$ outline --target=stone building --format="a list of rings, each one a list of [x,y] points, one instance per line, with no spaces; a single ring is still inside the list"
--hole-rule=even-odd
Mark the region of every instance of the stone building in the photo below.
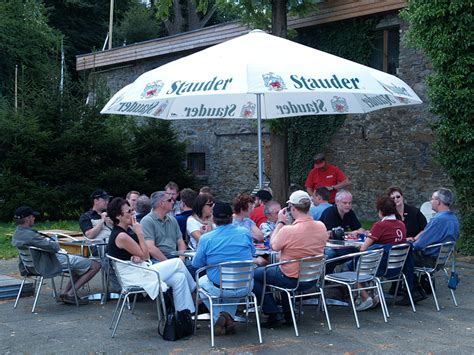
[[[433,190],[442,185],[451,186],[447,176],[436,162],[433,149],[434,135],[429,125],[437,119],[428,112],[428,102],[424,81],[431,71],[430,64],[420,53],[404,46],[402,38],[407,26],[398,18],[398,11],[405,6],[405,1],[393,0],[375,2],[368,0],[339,0],[321,3],[319,12],[308,17],[289,20],[289,27],[301,31],[316,26],[361,16],[377,16],[377,24],[373,31],[380,31],[380,44],[382,52],[379,59],[374,61],[374,67],[396,74],[413,88],[423,101],[422,105],[376,111],[369,114],[348,116],[340,130],[332,137],[326,153],[330,162],[340,167],[353,183],[350,189],[354,196],[354,208],[360,217],[375,220],[374,201],[389,185],[397,185],[403,188],[407,202],[418,206],[429,198]],[[229,201],[239,192],[252,190],[257,185],[257,148],[256,121],[240,120],[210,120],[177,120],[172,122],[179,138],[187,143],[187,164],[202,185],[209,185],[220,199]],[[105,80],[112,93],[117,91],[146,71],[196,51],[248,32],[247,28],[237,23],[229,23],[183,34],[149,41],[101,52],[77,56],[77,71],[87,71]],[[269,135],[264,130],[265,171],[269,172]]]

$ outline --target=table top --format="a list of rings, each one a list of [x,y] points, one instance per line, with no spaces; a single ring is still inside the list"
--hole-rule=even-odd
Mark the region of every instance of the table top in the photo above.
[[[171,255],[178,256],[182,256],[190,258],[193,258],[195,256],[196,252],[195,250],[185,250],[183,251],[177,251],[171,252]]]
[[[360,246],[362,246],[364,242],[357,240],[339,240],[329,239],[326,243],[326,247],[334,249],[338,249],[353,248],[353,247],[360,248]]]

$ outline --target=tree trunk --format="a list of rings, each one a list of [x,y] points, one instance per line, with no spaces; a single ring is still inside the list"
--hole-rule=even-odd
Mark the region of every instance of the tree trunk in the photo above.
[[[288,196],[289,178],[288,151],[287,129],[286,125],[283,125],[283,129],[275,133],[271,133],[270,137],[271,171],[271,187],[272,185],[274,199],[279,201],[282,204],[286,202]],[[287,38],[287,0],[274,0],[272,3],[272,34],[280,37]]]

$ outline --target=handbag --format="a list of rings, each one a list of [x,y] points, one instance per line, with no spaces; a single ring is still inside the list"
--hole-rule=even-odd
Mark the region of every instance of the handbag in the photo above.
[[[457,286],[459,282],[459,278],[458,274],[455,270],[455,257],[453,253],[452,267],[451,274],[451,275],[448,281],[448,288],[453,289],[451,290],[456,290]]]
[[[174,341],[191,336],[193,333],[193,324],[190,310],[186,309],[185,310],[177,311],[175,309],[172,301],[172,297],[169,289],[165,294],[165,301],[167,312],[167,316],[162,320],[163,324],[160,324],[158,328],[158,333],[162,336],[164,340],[170,341]]]

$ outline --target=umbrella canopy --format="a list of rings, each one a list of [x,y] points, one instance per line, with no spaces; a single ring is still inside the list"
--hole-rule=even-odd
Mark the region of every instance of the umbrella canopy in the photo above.
[[[262,185],[261,133],[260,120],[291,116],[363,113],[390,107],[418,104],[422,102],[413,90],[397,77],[285,39],[271,35],[259,30],[255,30],[247,34],[174,61],[147,72],[115,94],[100,113],[147,116],[163,119],[194,119],[205,118],[226,119],[239,118],[258,118],[259,174],[259,184]]]

